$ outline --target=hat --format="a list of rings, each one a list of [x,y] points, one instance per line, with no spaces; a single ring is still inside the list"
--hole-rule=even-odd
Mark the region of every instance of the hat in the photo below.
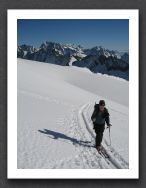
[[[105,106],[105,101],[104,100],[100,100],[99,103],[100,106]]]

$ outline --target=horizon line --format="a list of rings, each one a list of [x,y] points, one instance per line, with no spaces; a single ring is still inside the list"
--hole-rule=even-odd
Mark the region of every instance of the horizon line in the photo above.
[[[101,47],[107,50],[113,51],[111,50],[115,51],[122,52],[129,52],[129,49],[121,50],[114,49],[116,50],[109,48],[108,48],[102,45],[96,45],[92,47],[87,47],[85,48],[84,45],[73,43],[67,43],[57,42],[46,40],[46,41],[39,43],[41,44],[37,47],[34,45],[26,43],[28,44],[24,43],[20,44],[17,44],[17,48],[18,46],[27,45],[28,45],[33,47],[37,49],[41,47],[41,45],[48,42],[48,43],[52,43],[64,45],[72,45],[78,47],[76,46],[80,46],[84,49],[90,49],[97,47]]]

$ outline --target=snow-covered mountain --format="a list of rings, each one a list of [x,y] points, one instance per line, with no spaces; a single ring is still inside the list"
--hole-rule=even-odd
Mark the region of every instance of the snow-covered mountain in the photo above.
[[[123,78],[127,80],[129,79],[129,57],[128,53],[122,53],[117,51],[105,49],[105,48],[101,46],[97,46],[90,49],[85,49],[81,46],[80,45],[68,44],[62,44],[53,42],[49,42],[47,41],[43,43],[42,42],[41,46],[37,49],[32,46],[28,45],[22,45],[17,47],[17,57],[25,59],[38,61],[55,64],[65,66],[72,66],[85,67],[89,69],[91,71],[95,73],[100,73],[107,74]]]
[[[24,44],[22,45],[17,47],[17,57],[30,59],[33,58],[33,54],[38,50],[36,48],[30,45],[26,45]]]

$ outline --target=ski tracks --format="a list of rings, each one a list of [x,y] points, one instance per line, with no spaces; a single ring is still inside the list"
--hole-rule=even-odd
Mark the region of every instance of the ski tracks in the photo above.
[[[77,111],[79,110],[75,110],[72,114],[73,114],[72,123],[72,128],[75,139],[76,138],[80,139],[80,144],[76,145],[76,149],[78,154],[79,160],[83,162],[82,163],[83,168],[89,168],[89,169],[93,168],[97,169],[98,168],[108,168],[106,164],[102,164],[101,161],[101,156],[97,155],[97,153],[93,147],[93,142],[92,137],[89,136],[89,134],[87,134],[85,129],[82,126],[83,123],[79,112]]]
[[[62,159],[59,161],[54,161],[54,166],[53,164],[52,168],[61,168],[61,169],[65,168],[69,168],[88,169],[98,169],[109,168],[109,167],[106,162],[107,161],[103,161],[102,157],[99,155],[93,146],[94,142],[88,131],[86,130],[83,119],[82,119],[81,115],[78,110],[78,108],[72,107],[71,111],[71,115],[66,122],[69,122],[65,125],[68,127],[68,135],[76,140],[72,143],[74,146],[76,155],[71,157]]]
[[[55,103],[59,105],[63,105],[68,106],[71,110],[71,116],[69,117],[63,117],[60,119],[58,119],[56,123],[65,125],[69,135],[73,138],[78,141],[73,143],[75,147],[76,153],[75,157],[70,157],[62,159],[59,161],[54,161],[51,167],[52,168],[73,168],[100,169],[117,168],[119,169],[124,168],[128,168],[128,164],[122,157],[113,147],[109,147],[107,142],[105,138],[104,141],[104,147],[110,157],[109,159],[105,159],[99,154],[98,153],[94,147],[95,134],[94,133],[92,129],[92,123],[90,117],[91,111],[93,110],[93,106],[90,102],[84,105],[78,110],[78,106],[72,105],[68,103],[59,101],[59,100],[52,98],[43,96],[29,91],[19,90],[18,91],[18,92],[29,95],[42,100],[46,100],[47,102],[51,102]],[[109,151],[112,150],[112,153]]]
[[[123,169],[127,169],[129,165],[127,161],[125,161],[121,155],[117,152],[116,151],[113,147],[109,146],[108,147],[108,143],[106,139],[104,139],[103,142],[103,146],[107,152],[107,153],[109,156],[109,158],[107,159],[109,162],[111,167],[113,166],[114,168]],[[91,104],[86,104],[81,111],[82,111],[81,113],[87,129],[90,134],[94,139],[95,137],[95,135],[92,129],[93,125],[92,124],[91,119],[89,114],[91,114],[91,108],[93,112],[93,105]]]

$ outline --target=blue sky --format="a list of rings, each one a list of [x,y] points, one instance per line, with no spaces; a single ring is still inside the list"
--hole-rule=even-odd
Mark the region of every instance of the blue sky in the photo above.
[[[63,20],[50,20],[46,19],[42,20],[34,19],[36,20],[27,19],[23,20],[21,19],[17,21],[17,39],[18,45],[25,44],[34,45],[32,46],[38,47],[43,43],[41,42],[49,41],[63,43],[63,44],[68,43],[79,44],[86,48],[88,48],[101,45],[106,48],[115,50],[124,51],[129,51],[129,20],[125,19],[125,20],[121,19],[105,20],[74,20],[67,19]]]

